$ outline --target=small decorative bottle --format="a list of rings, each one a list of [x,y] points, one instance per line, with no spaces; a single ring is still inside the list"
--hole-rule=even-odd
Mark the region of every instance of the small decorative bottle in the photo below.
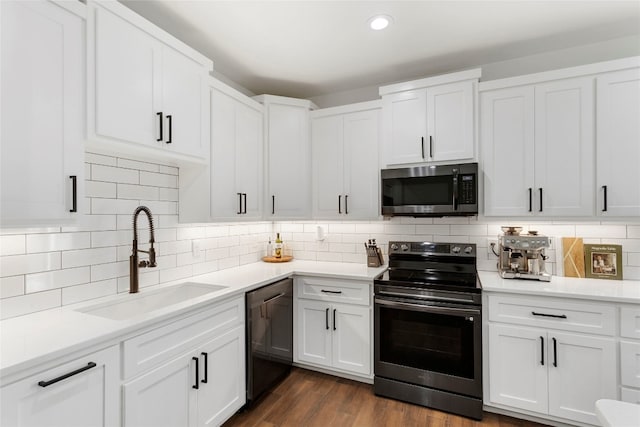
[[[282,258],[283,252],[283,243],[280,237],[280,233],[277,233],[277,236],[275,242],[275,255],[274,253],[275,258]]]

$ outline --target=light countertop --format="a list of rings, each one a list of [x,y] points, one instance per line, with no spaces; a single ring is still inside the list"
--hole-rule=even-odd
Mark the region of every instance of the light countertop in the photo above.
[[[478,271],[478,275],[484,292],[496,292],[572,298],[623,303],[640,303],[640,281],[628,280],[611,280],[576,278],[557,276],[552,276],[551,282],[523,279],[502,279],[497,272]]]
[[[242,295],[246,292],[281,279],[297,275],[371,281],[385,270],[386,266],[370,268],[363,264],[350,263],[303,261],[296,260],[286,263],[255,263],[141,289],[138,295],[120,294],[4,320],[0,322],[0,379],[10,375],[69,354],[78,354],[96,345],[115,343],[122,337],[135,334],[138,330],[208,305]],[[124,320],[113,320],[77,311],[95,305],[130,298],[183,282],[193,282],[211,285],[225,285],[224,289],[216,291]]]

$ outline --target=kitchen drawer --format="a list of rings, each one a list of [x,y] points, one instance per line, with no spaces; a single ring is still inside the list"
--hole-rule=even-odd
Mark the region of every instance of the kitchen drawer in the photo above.
[[[300,277],[295,279],[296,294],[298,298],[314,299],[319,300],[335,302],[341,302],[351,304],[370,305],[371,297],[371,282],[346,280],[342,279],[333,279],[310,277]]]
[[[636,390],[623,387],[621,389],[621,401],[638,404],[640,404],[640,390]]]
[[[604,335],[615,335],[616,309],[615,305],[579,302],[569,299],[507,295],[488,295],[488,303],[489,321],[532,326]]]
[[[620,335],[624,337],[631,338],[640,339],[640,309],[636,306],[621,306],[620,311]]]
[[[621,383],[623,386],[640,387],[640,342],[620,341],[620,363]]]
[[[230,301],[216,305],[197,314],[182,318],[174,322],[129,339],[123,342],[123,371],[124,379],[130,378],[196,347],[213,334],[222,332],[244,322],[244,297],[239,297]]]

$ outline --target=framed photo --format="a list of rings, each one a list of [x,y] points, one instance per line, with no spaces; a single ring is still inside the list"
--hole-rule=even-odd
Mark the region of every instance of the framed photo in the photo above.
[[[584,244],[585,264],[585,277],[590,278],[617,280],[622,280],[622,245],[600,244]]]

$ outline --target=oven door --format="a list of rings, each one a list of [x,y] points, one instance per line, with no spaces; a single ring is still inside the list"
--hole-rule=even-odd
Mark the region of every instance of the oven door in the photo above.
[[[481,333],[482,323],[480,306],[423,301],[400,298],[375,296],[375,357],[374,372],[376,377],[382,377],[470,396],[482,397],[482,350]]]

